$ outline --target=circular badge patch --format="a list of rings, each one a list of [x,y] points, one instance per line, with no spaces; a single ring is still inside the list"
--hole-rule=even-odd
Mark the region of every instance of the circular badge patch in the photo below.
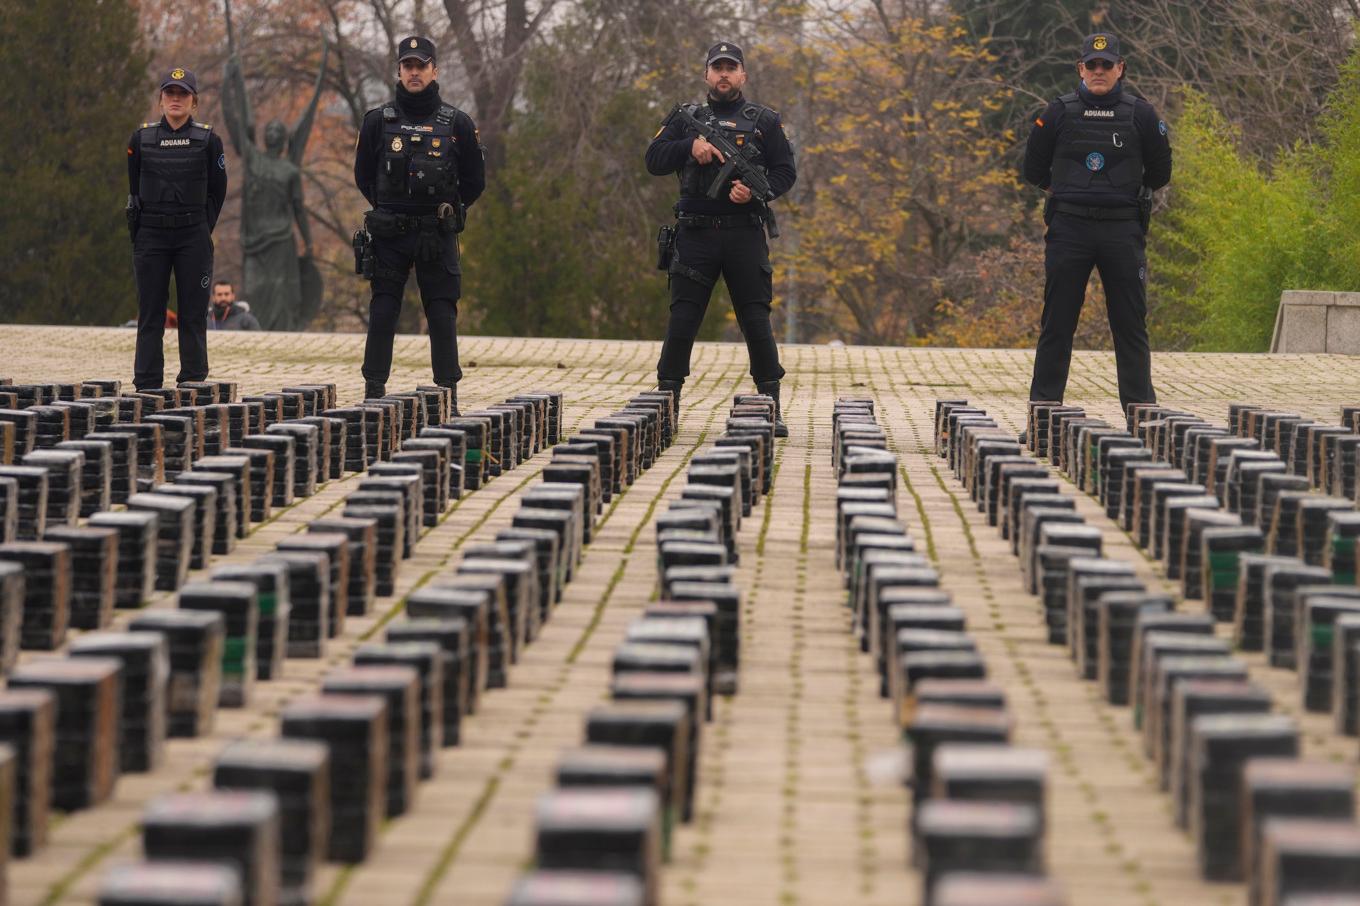
[[[391,142],[391,151],[398,152],[402,150],[403,144],[401,139],[399,136],[393,138]]]
[[[225,157],[224,153],[219,155],[217,162],[218,167],[222,170],[226,171],[226,166]]]
[[[1087,156],[1085,161],[1086,167],[1093,172],[1097,172],[1103,169],[1105,165],[1105,158],[1098,152],[1093,152]]]
[[[1160,134],[1164,136],[1167,134],[1167,126],[1164,120],[1159,120],[1158,127]]]
[[[1097,51],[1103,51],[1107,48],[1108,44],[1107,38],[1103,35],[1097,35],[1093,42],[1093,49]]]
[[[174,79],[183,79],[185,76],[185,71],[181,68],[175,68],[171,73],[171,77]]]
[[[201,287],[206,289],[208,287],[210,279],[209,275],[205,275],[201,278],[200,285]]]

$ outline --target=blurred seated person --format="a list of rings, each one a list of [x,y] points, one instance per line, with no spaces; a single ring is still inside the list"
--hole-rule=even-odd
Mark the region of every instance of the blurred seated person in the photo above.
[[[213,285],[209,318],[209,328],[216,330],[242,330],[255,331],[262,330],[259,322],[250,312],[246,302],[236,300],[233,284],[229,280],[219,279]]]

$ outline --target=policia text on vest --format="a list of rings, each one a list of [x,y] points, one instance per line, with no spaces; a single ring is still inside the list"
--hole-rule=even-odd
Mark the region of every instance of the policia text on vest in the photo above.
[[[356,269],[371,281],[370,320],[362,369],[367,397],[382,396],[391,370],[393,343],[404,288],[413,266],[430,335],[433,377],[436,383],[454,389],[462,374],[458,363],[456,321],[461,284],[458,237],[464,226],[466,211],[485,189],[484,159],[475,124],[466,113],[440,100],[434,45],[427,37],[410,36],[398,43],[399,76],[394,100],[366,113],[356,145],[354,176],[357,187],[373,207],[365,215],[364,228],[355,234]]]
[[[176,67],[161,80],[161,102],[166,114],[157,122],[145,123],[132,135],[127,146],[129,191],[127,210],[139,307],[133,381],[138,391],[160,388],[164,380],[164,340],[171,273],[176,284],[180,365],[177,381],[200,381],[208,377],[207,332],[209,289],[213,265],[212,234],[226,194],[227,176],[223,143],[210,124],[195,122],[191,113],[197,99],[196,80],[191,71]]]
[[[1084,78],[1077,90],[1054,101],[1035,119],[1026,148],[1022,173],[1027,181],[1047,191],[1044,304],[1029,399],[1062,401],[1069,371],[1073,340],[1092,268],[1100,272],[1115,351],[1121,405],[1155,401],[1146,318],[1147,268],[1145,246],[1151,191],[1166,185],[1171,177],[1172,155],[1166,126],[1150,103],[1132,93],[1122,82],[1123,62],[1113,35],[1088,35],[1079,66]]]

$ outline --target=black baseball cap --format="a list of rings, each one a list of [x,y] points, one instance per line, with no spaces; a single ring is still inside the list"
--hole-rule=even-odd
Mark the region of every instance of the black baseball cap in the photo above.
[[[1087,37],[1083,44],[1081,62],[1086,62],[1092,59],[1102,59],[1112,63],[1118,63],[1121,59],[1119,43],[1116,37],[1108,33],[1096,33]]]
[[[741,47],[731,42],[719,42],[711,47],[707,52],[706,67],[720,60],[729,60],[744,66],[744,56]]]
[[[160,90],[173,86],[178,86],[193,94],[197,94],[196,78],[193,72],[181,67],[175,67],[166,74],[160,86]]]
[[[421,36],[410,36],[397,43],[398,63],[413,57],[427,63],[435,59],[436,53],[436,46],[429,38]]]

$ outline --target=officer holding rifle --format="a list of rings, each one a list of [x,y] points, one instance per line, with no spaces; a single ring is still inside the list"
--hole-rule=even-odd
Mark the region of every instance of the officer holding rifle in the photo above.
[[[769,202],[790,190],[796,179],[794,152],[776,111],[746,99],[741,91],[747,79],[742,48],[731,42],[718,42],[707,52],[705,74],[708,91],[705,104],[678,106],[663,123],[646,151],[647,170],[654,175],[677,174],[680,188],[676,228],[662,227],[659,265],[669,273],[670,318],[658,368],[659,387],[673,391],[677,399],[689,371],[691,352],[718,276],[724,278],[748,349],[752,376],[759,391],[779,400],[779,380],[784,376],[770,322],[773,274],[765,232],[776,238],[778,230]],[[776,431],[780,437],[788,436],[781,410]]]

